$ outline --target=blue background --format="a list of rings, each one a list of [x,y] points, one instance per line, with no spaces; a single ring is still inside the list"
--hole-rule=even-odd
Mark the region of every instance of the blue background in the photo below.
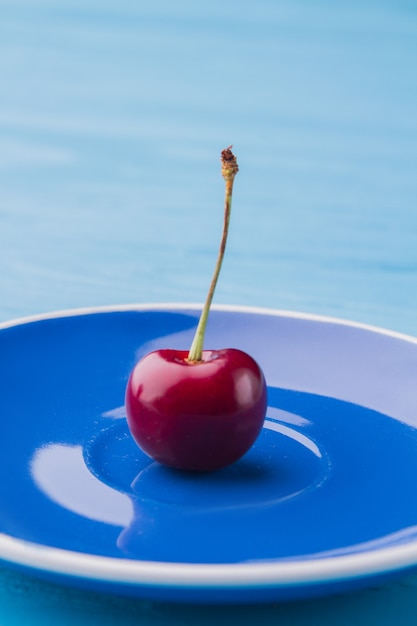
[[[417,6],[412,0],[370,0],[346,2],[283,0],[193,2],[189,0],[141,2],[130,0],[0,0],[0,321],[51,310],[106,304],[167,301],[203,301],[218,247],[223,205],[223,183],[219,171],[219,151],[233,143],[241,167],[235,187],[231,235],[215,302],[290,309],[347,318],[417,335]],[[49,585],[3,569],[0,578],[0,620],[2,624],[210,624],[362,624],[413,624],[417,613],[416,577],[348,596],[281,606],[191,608],[107,597]]]

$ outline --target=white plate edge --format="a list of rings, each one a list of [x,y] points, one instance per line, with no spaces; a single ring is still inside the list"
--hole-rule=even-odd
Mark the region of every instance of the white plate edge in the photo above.
[[[193,310],[197,312],[202,309],[203,303],[173,302],[156,302],[154,303],[141,303],[105,305],[65,309],[31,315],[0,322],[0,330],[35,322],[58,318],[92,314],[131,311],[144,311]],[[212,304],[211,311],[225,311],[267,315],[278,317],[283,317],[342,325],[369,331],[417,344],[417,337],[385,328],[379,326],[326,315],[282,309],[242,305],[220,304]]]

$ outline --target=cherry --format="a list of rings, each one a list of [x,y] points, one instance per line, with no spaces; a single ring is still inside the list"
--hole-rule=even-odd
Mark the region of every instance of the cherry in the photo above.
[[[166,350],[154,351],[142,359],[133,371],[127,390],[126,400],[128,421],[132,435],[144,452],[160,463],[181,469],[206,471],[218,469],[239,459],[252,445],[262,428],[266,406],[266,395],[264,377],[257,363],[247,353],[234,349],[203,351],[202,361],[195,364],[188,361],[188,351]]]
[[[166,349],[151,352],[138,362],[131,373],[126,390],[126,409],[128,426],[135,441],[144,452],[160,463],[178,469],[196,471],[212,471],[228,465],[238,460],[248,451],[258,437],[264,421],[267,403],[267,394],[265,378],[260,367],[252,357],[243,351],[232,348],[213,350],[203,350],[205,332],[210,308],[224,255],[230,218],[233,182],[239,167],[230,146],[221,153],[222,172],[226,185],[223,233],[214,274],[191,347],[189,351]]]

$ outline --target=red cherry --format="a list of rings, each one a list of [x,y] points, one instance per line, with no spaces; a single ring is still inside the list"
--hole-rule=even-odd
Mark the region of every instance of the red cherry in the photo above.
[[[209,311],[224,255],[230,218],[233,183],[238,170],[236,158],[229,147],[221,152],[222,174],[226,184],[223,233],[214,273],[191,347],[189,351],[161,350],[148,354],[135,367],[129,379],[126,392],[126,409],[129,428],[138,445],[153,458],[163,464],[182,469],[201,471],[213,470],[232,463],[238,459],[251,447],[261,430],[266,410],[266,386],[263,374],[257,363],[246,353],[233,349],[203,351],[203,344]]]
[[[254,443],[262,427],[266,411],[267,397],[265,380],[261,369],[254,359],[244,352],[234,349],[203,351],[202,360],[197,363],[191,363],[187,360],[189,351],[167,350],[151,352],[138,363],[131,374],[126,391],[126,407],[128,424],[133,437],[141,449],[155,460],[165,465],[183,470],[204,471],[216,470],[234,462],[244,455]]]

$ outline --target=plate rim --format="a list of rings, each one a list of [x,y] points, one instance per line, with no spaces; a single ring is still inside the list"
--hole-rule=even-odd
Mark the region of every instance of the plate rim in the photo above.
[[[279,588],[329,583],[393,573],[417,566],[417,539],[400,544],[352,554],[318,558],[215,564],[171,562],[122,559],[66,550],[15,538],[0,532],[0,559],[14,565],[55,575],[69,576],[86,580],[123,585],[190,589],[239,588],[257,589],[267,587]],[[0,331],[40,321],[101,313],[160,311],[201,310],[202,304],[182,302],[107,305],[59,310],[22,317],[0,323]],[[347,326],[398,339],[417,345],[417,337],[360,322],[312,313],[241,305],[214,304],[211,310],[260,315],[267,315]]]
[[[11,319],[0,322],[0,330],[31,323],[45,320],[102,313],[137,311],[167,311],[172,310],[176,311],[187,310],[201,311],[203,304],[194,302],[157,302],[153,303],[133,303],[70,308],[43,312]],[[409,342],[417,344],[417,337],[408,334],[363,322],[321,314],[283,309],[245,305],[223,304],[215,303],[210,306],[210,311],[238,312],[257,315],[268,315],[274,317],[284,317],[347,326],[381,334]]]

